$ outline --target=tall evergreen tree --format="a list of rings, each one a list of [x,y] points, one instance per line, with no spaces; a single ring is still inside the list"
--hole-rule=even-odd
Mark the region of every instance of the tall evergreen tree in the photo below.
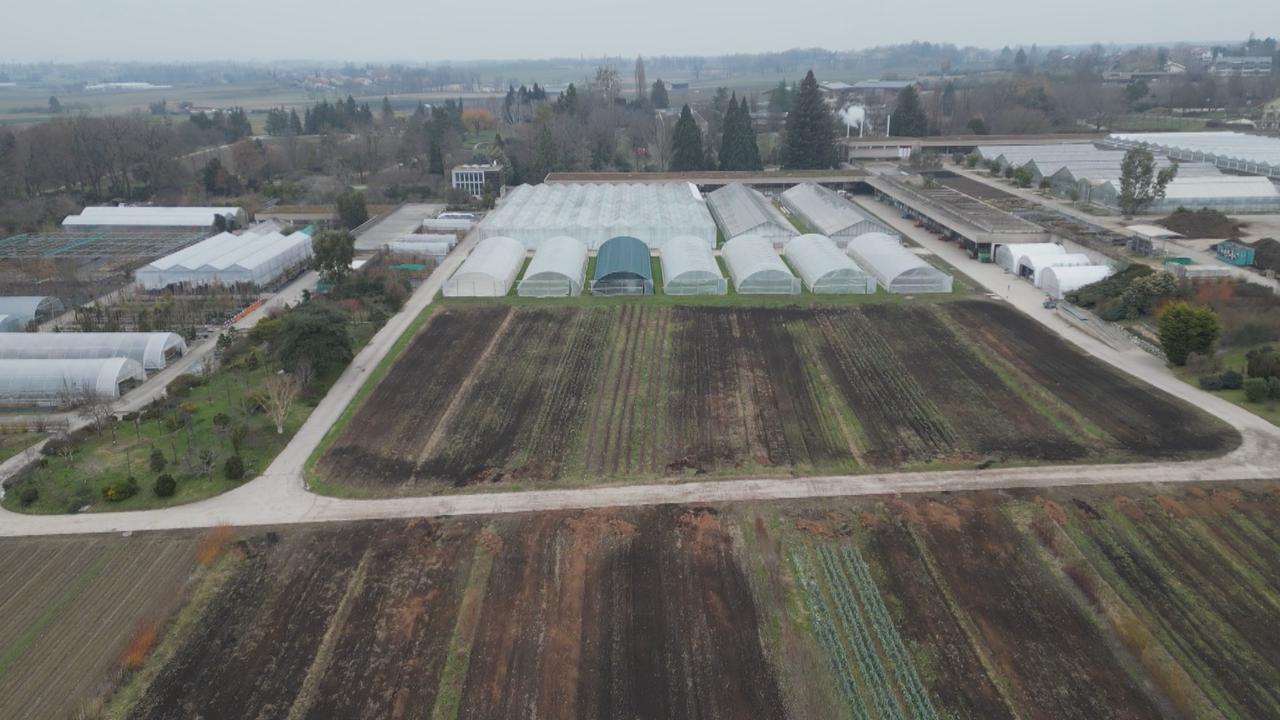
[[[672,143],[673,152],[670,167],[671,171],[689,171],[703,169],[705,160],[704,155],[702,133],[696,122],[688,105],[686,103],[682,108],[680,116],[673,130]]]
[[[758,171],[764,168],[761,160],[756,133],[747,100],[745,98],[739,104],[739,119],[743,142],[743,148],[744,169]]]
[[[896,136],[919,137],[927,135],[928,131],[928,120],[918,94],[913,85],[908,85],[899,92],[896,106],[891,117],[891,133]]]
[[[669,108],[669,96],[664,82],[660,78],[653,83],[650,95],[650,100],[654,108],[661,109],[665,109]]]
[[[738,105],[735,93],[730,99],[724,118],[721,135],[721,141],[719,153],[719,169],[730,171],[743,169],[743,157],[742,134],[739,128]]]
[[[814,73],[810,70],[795,93],[785,127],[782,152],[784,168],[793,169],[823,169],[832,167],[836,164],[837,156],[834,140],[834,129],[833,118],[822,97]]]
[[[291,109],[289,119],[289,129],[291,134],[296,135],[303,135],[303,125],[295,109]]]

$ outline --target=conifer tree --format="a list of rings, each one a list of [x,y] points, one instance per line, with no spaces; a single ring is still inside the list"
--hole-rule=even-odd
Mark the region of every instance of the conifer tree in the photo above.
[[[670,165],[672,171],[689,171],[702,169],[705,161],[704,157],[702,133],[696,122],[688,105],[682,107],[680,116],[673,130],[672,141],[672,159]]]
[[[757,137],[746,98],[739,103],[739,119],[744,148],[743,153],[744,169],[757,171],[764,169],[760,156]]]
[[[738,105],[735,93],[730,99],[723,121],[719,154],[719,169],[731,171],[743,169],[742,143],[741,132],[739,128]]]
[[[650,101],[654,108],[659,109],[665,109],[669,108],[669,96],[664,82],[660,78],[653,83],[650,97]]]
[[[782,151],[784,168],[793,169],[824,169],[835,166],[837,155],[834,143],[834,126],[832,116],[822,97],[814,74],[810,69],[795,94],[791,109],[786,121]]]
[[[927,134],[928,128],[928,120],[918,94],[913,86],[909,85],[900,90],[897,100],[897,104],[891,116],[891,133],[896,136],[921,137]]]

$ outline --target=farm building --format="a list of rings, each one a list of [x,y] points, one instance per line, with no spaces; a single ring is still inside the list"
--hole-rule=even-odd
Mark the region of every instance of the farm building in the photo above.
[[[499,297],[507,295],[516,279],[527,255],[524,246],[509,237],[492,237],[479,242],[455,273],[443,286],[444,297]]]
[[[64,312],[65,308],[62,302],[57,297],[43,296],[8,296],[0,298],[0,315],[6,315],[10,317],[11,321],[20,323],[22,329],[26,329],[27,324],[34,320],[38,323],[43,323]]]
[[[1011,243],[999,245],[996,249],[993,260],[998,265],[1010,273],[1015,272],[1019,258],[1032,255],[1062,255],[1066,253],[1066,249],[1062,245],[1055,243]]]
[[[802,281],[794,275],[778,254],[769,240],[750,236],[742,236],[725,243],[722,253],[736,292],[740,294],[800,294]]]
[[[793,225],[770,201],[757,191],[735,182],[709,193],[706,198],[707,205],[725,241],[744,235],[752,235],[768,239],[776,246],[780,247],[799,234]]]
[[[1096,264],[1089,256],[1081,253],[1068,253],[1059,255],[1046,255],[1036,254],[1020,256],[1017,267],[1019,276],[1031,279],[1032,283],[1039,287],[1043,277],[1043,271],[1051,267],[1081,267]]]
[[[806,234],[793,239],[784,247],[784,254],[811,292],[818,294],[864,294],[875,293],[876,279],[862,270],[827,237],[815,234]]]
[[[243,209],[235,207],[157,207],[135,206],[109,206],[105,207],[86,207],[77,215],[66,216],[62,224],[66,226],[93,226],[97,227],[118,226],[143,227],[190,227],[211,228],[215,226],[218,217],[222,217],[229,227],[232,223],[243,223],[247,216]]]
[[[716,240],[715,222],[695,186],[688,183],[582,183],[523,185],[512,190],[499,208],[489,214],[479,229],[481,238],[500,236],[513,237],[533,250],[544,240],[565,235],[579,239],[591,249],[599,249],[604,242],[614,237],[627,236],[636,238],[658,251],[672,238],[685,235],[701,238],[709,247],[714,247]]]
[[[127,358],[139,363],[146,371],[161,370],[172,360],[186,353],[186,344],[178,334],[163,332],[101,332],[91,333],[67,332],[63,333],[25,333],[9,336],[0,345],[0,360],[39,360]]]
[[[176,285],[194,287],[245,284],[260,286],[268,285],[307,264],[312,256],[311,236],[302,231],[285,236],[273,231],[265,233],[247,233],[239,236],[223,233],[154,261],[136,271],[135,280],[145,290],[157,290]]]
[[[649,247],[637,238],[626,236],[619,236],[602,243],[597,254],[590,292],[594,295],[630,295],[653,294],[652,266]]]
[[[816,233],[826,236],[842,249],[851,239],[870,232],[892,234],[892,230],[863,212],[855,205],[828,188],[812,183],[804,183],[793,187],[782,193],[781,198],[782,203]]]
[[[670,295],[725,295],[727,291],[727,282],[710,248],[699,238],[684,236],[674,238],[667,243],[660,253],[664,293]]]
[[[1053,267],[1045,268],[1041,276],[1040,288],[1049,296],[1056,299],[1061,299],[1068,293],[1079,289],[1085,286],[1109,277],[1113,272],[1110,267],[1101,265],[1090,265],[1073,267]]]
[[[882,233],[872,232],[851,240],[846,250],[858,265],[874,276],[881,286],[891,293],[951,293],[953,281],[952,276],[934,267],[900,244],[896,238]]]
[[[145,373],[140,363],[128,358],[114,358],[49,360],[45,359],[0,359],[0,406],[59,406],[82,400],[88,395],[115,400],[145,379]]]
[[[582,293],[588,259],[588,250],[583,243],[572,237],[562,236],[545,240],[534,253],[523,278],[519,283],[517,291],[521,297],[553,297],[576,296]]]

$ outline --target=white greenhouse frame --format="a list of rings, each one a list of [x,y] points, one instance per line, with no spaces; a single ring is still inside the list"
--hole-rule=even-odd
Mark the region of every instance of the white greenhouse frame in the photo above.
[[[871,273],[888,292],[898,294],[937,293],[950,293],[954,284],[952,276],[929,264],[900,244],[897,238],[878,232],[863,235],[850,241],[847,250],[860,267]]]
[[[870,294],[876,291],[876,279],[861,268],[847,255],[840,251],[834,242],[825,236],[816,234],[805,234],[792,240],[784,247],[784,255],[812,293],[819,294]]]
[[[51,296],[2,296],[0,300],[0,315],[7,315],[19,321],[25,330],[25,325],[33,320],[44,322],[64,312],[65,308],[61,300]]]
[[[660,252],[660,259],[664,294],[682,296],[692,295],[726,295],[728,290],[728,284],[712,251],[699,237],[681,236],[669,241]]]
[[[1034,285],[1039,287],[1043,278],[1043,272],[1050,267],[1081,267],[1097,264],[1088,255],[1081,253],[1068,253],[1059,255],[1044,255],[1034,254],[1021,256],[1018,261],[1018,275],[1029,278]]]
[[[526,271],[517,288],[517,295],[524,297],[556,297],[577,296],[582,294],[588,260],[588,251],[585,244],[573,237],[560,236],[544,241],[534,253]]]
[[[101,358],[95,359],[27,360],[0,360],[0,406],[59,406],[85,399],[86,394],[112,400],[120,398],[123,385],[125,391],[145,381],[146,375],[140,364],[128,358]]]
[[[752,236],[741,236],[726,243],[722,249],[722,255],[728,268],[735,292],[739,294],[775,294],[793,295],[801,293],[801,280],[793,274],[778,254],[769,240]]]
[[[996,248],[993,258],[994,262],[1008,272],[1016,272],[1017,263],[1020,257],[1031,255],[1059,255],[1066,254],[1066,250],[1062,245],[1055,243],[1013,243],[1000,245]]]
[[[480,241],[450,279],[443,286],[444,297],[501,297],[508,294],[520,271],[526,256],[525,246],[510,237],[493,237]]]
[[[1111,267],[1103,265],[1091,265],[1089,266],[1061,267],[1053,267],[1045,268],[1042,274],[1040,287],[1046,294],[1055,299],[1061,300],[1066,294],[1085,286],[1109,277],[1113,272]]]
[[[217,284],[228,285],[243,283],[264,286],[308,262],[312,255],[312,238],[307,234],[299,231],[287,236],[275,232],[236,235],[223,233],[157,260],[135,271],[135,280],[144,290],[160,290],[172,285],[204,286]]]
[[[725,241],[744,235],[752,235],[769,239],[774,245],[779,247],[800,234],[782,212],[775,207],[771,201],[758,192],[740,183],[730,183],[706,195],[706,203]]]
[[[20,317],[14,315],[0,314],[0,332],[21,332],[25,330],[25,324]]]
[[[95,333],[73,332],[15,333],[0,343],[0,359],[48,360],[71,359],[98,359],[120,357],[132,359],[149,372],[166,368],[169,359],[183,356],[187,350],[186,342],[177,334],[165,332],[101,332]]]
[[[779,200],[815,233],[828,237],[840,248],[845,247],[850,239],[872,232],[892,234],[892,230],[829,188],[813,183],[805,183],[795,186],[782,193]]]

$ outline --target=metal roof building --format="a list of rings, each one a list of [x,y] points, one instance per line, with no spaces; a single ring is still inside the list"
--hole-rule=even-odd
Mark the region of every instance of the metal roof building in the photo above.
[[[0,298],[0,315],[6,315],[20,323],[23,329],[32,321],[45,322],[64,312],[65,308],[60,299],[50,296],[6,296]]]
[[[583,289],[586,269],[588,262],[588,251],[585,245],[575,238],[562,236],[545,240],[534,253],[526,271],[517,288],[518,295],[524,297],[559,297],[580,295]]]
[[[628,236],[620,236],[609,239],[601,245],[597,254],[591,284],[591,294],[596,295],[646,295],[654,293],[652,266],[649,247],[641,240]]]
[[[1052,267],[1044,269],[1039,287],[1052,298],[1061,299],[1068,293],[1108,277],[1114,272],[1109,266],[1095,265],[1075,267]]]
[[[1144,147],[1179,161],[1212,163],[1225,170],[1280,179],[1280,138],[1225,131],[1213,132],[1117,133],[1108,136],[1106,143],[1119,148]]]
[[[901,294],[916,293],[951,293],[953,281],[952,276],[929,264],[900,244],[897,238],[881,233],[868,233],[851,241],[846,250],[859,266],[873,275],[888,292]]]
[[[243,222],[246,217],[245,211],[237,207],[160,207],[138,206],[85,207],[80,214],[67,216],[61,224],[68,226],[200,227],[214,227],[218,215],[229,221]]]
[[[706,198],[707,205],[721,232],[722,237],[726,241],[742,235],[753,235],[769,239],[778,247],[800,234],[787,218],[762,194],[739,183],[732,183],[708,194]]]
[[[1044,271],[1049,268],[1066,267],[1081,267],[1097,264],[1088,255],[1081,253],[1067,253],[1056,255],[1023,255],[1019,257],[1017,266],[1018,274],[1023,277],[1029,278],[1035,286],[1039,287],[1042,283]]]
[[[741,236],[726,243],[721,250],[736,292],[740,294],[799,294],[801,290],[801,280],[795,276],[775,250],[772,243],[767,239],[750,236]]]
[[[128,358],[137,362],[148,372],[163,369],[169,361],[186,353],[186,342],[178,334],[164,332],[98,332],[94,333],[74,332],[13,333],[0,342],[0,359],[38,360]]]
[[[187,285],[192,286],[249,284],[262,286],[309,262],[312,255],[311,235],[300,231],[287,236],[274,232],[237,234],[223,233],[154,261],[134,272],[136,282],[146,290],[158,290],[173,285]]]
[[[868,294],[876,292],[876,280],[839,249],[828,237],[815,234],[806,234],[793,239],[784,247],[784,255],[812,293],[819,294]]]
[[[681,236],[669,240],[660,253],[664,294],[670,295],[726,295],[728,287],[728,281],[723,275],[712,251],[700,238]]]
[[[855,205],[828,188],[814,183],[803,183],[789,189],[781,194],[781,202],[815,232],[828,237],[839,247],[844,247],[849,239],[871,232],[891,234],[892,230],[863,212]]]
[[[512,190],[498,208],[489,214],[479,228],[481,238],[504,236],[514,238],[533,250],[543,241],[556,236],[576,237],[591,249],[597,249],[609,239],[620,236],[636,237],[650,247],[659,250],[671,239],[678,236],[694,236],[715,247],[717,226],[695,186],[688,183],[579,183],[523,185]]]
[[[101,358],[93,359],[27,360],[0,359],[0,406],[61,406],[85,399],[85,394],[114,400],[145,380],[145,372],[140,364],[129,358]]]
[[[526,250],[519,242],[507,237],[492,237],[479,242],[451,278],[445,282],[442,292],[445,297],[499,297],[507,295],[518,275],[526,257]]]

